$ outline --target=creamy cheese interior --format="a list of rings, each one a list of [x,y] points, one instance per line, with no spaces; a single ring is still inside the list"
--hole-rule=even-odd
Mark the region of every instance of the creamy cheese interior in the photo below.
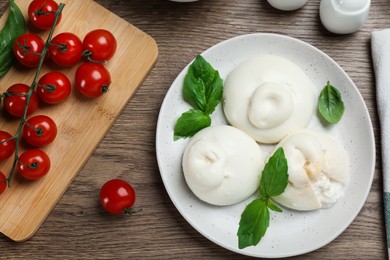
[[[293,209],[305,211],[330,207],[343,196],[345,187],[349,178],[349,173],[348,169],[349,165],[347,153],[340,143],[333,139],[328,135],[324,133],[311,130],[301,130],[290,135],[283,139],[277,147],[283,147],[288,163],[289,182],[285,192],[274,198],[276,202]]]
[[[185,179],[189,187],[198,198],[208,203],[215,205],[229,205],[237,203],[244,200],[254,193],[258,188],[260,176],[264,166],[264,159],[260,148],[256,142],[243,131],[227,125],[220,125],[205,128],[194,135],[187,145],[184,152],[182,164]]]
[[[302,70],[295,64],[291,61],[282,57],[274,55],[260,55],[245,61],[236,67],[229,75],[224,85],[223,107],[225,115],[231,125],[244,131],[260,143],[277,143],[290,132],[306,127],[314,111],[314,87],[312,82]]]

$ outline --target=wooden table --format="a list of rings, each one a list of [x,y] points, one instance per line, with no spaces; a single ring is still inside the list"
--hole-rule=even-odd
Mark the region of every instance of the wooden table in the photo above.
[[[153,37],[159,45],[159,59],[156,65],[106,136],[36,234],[28,241],[16,243],[4,236],[0,236],[0,259],[50,259],[54,258],[69,259],[179,259],[183,258],[208,259],[247,259],[216,245],[201,235],[187,223],[173,205],[164,187],[157,165],[155,150],[155,135],[158,113],[165,94],[178,73],[198,54],[217,43],[235,36],[257,32],[280,33],[300,39],[322,50],[335,60],[350,76],[361,92],[371,115],[377,142],[377,162],[374,180],[368,199],[355,221],[333,242],[315,251],[299,257],[301,259],[383,259],[387,258],[383,212],[381,163],[379,135],[380,131],[376,108],[374,76],[371,59],[370,40],[372,30],[390,27],[390,3],[386,0],[373,0],[368,22],[357,33],[343,36],[334,35],[326,31],[320,22],[318,12],[320,0],[310,0],[306,6],[298,11],[284,12],[274,9],[264,0],[202,0],[192,3],[176,3],[165,0],[96,0],[102,5]],[[106,180],[119,177],[130,181],[137,191],[137,207],[143,210],[134,216],[112,216],[105,213],[99,204],[98,195],[100,187]],[[0,15],[7,9],[7,0],[0,0]]]

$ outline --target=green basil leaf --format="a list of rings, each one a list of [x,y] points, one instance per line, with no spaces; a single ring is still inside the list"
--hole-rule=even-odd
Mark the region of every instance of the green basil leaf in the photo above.
[[[218,73],[201,55],[198,55],[194,61],[189,67],[188,71],[185,77],[184,82],[183,95],[185,100],[193,107],[208,114],[211,114],[220,101],[222,97],[223,86],[223,82]]]
[[[209,114],[213,113],[215,109],[221,100],[223,95],[223,81],[220,76],[218,71],[215,71],[214,81],[210,84],[208,88],[206,88],[206,107],[204,112]]]
[[[201,111],[194,109],[190,109],[190,110],[182,114],[180,118],[177,121],[174,130],[174,139],[175,141],[181,138],[191,137],[196,133],[202,129],[211,125],[211,120],[210,116],[206,114]]]
[[[194,61],[190,67],[190,71],[194,77],[200,81],[206,86],[207,86],[211,85],[214,80],[215,74],[215,70],[201,55],[197,55],[197,56]]]
[[[203,111],[205,110],[206,104],[205,87],[202,81],[196,79],[192,73],[191,66],[188,72],[185,77],[183,90],[183,94],[185,101],[186,101],[193,107],[198,110]]]
[[[320,94],[318,102],[318,110],[321,115],[327,123],[332,124],[336,123],[341,119],[344,112],[344,104],[340,92],[333,86],[328,81],[326,86],[323,89]]]
[[[278,206],[270,199],[267,202],[267,204],[268,208],[272,210],[281,213],[279,212],[283,212],[283,210]]]
[[[264,168],[262,174],[260,182],[260,186],[259,190],[261,196],[266,197],[271,197],[280,195],[285,189],[288,183],[288,167],[283,148],[279,147],[269,159]]]
[[[260,192],[260,198],[253,201],[247,206],[241,216],[239,227],[237,234],[238,238],[238,245],[240,249],[253,245],[257,245],[258,244],[268,228],[270,219],[269,213],[269,209],[278,212],[282,212],[282,209],[277,206],[271,199],[271,197],[279,195],[284,191],[288,183],[288,167],[283,148],[279,147],[269,159],[264,168],[260,181],[259,194]]]
[[[13,53],[13,44],[15,40],[18,36],[26,32],[26,27],[24,17],[21,11],[14,1],[10,0],[10,11],[5,24],[0,33],[0,77],[4,76],[8,71],[11,67],[15,59]]]
[[[256,199],[249,203],[243,212],[239,224],[239,228],[237,233],[238,239],[238,245],[240,249],[250,246],[258,244],[265,233],[269,225],[270,218],[269,213],[267,206],[267,201],[263,199]]]

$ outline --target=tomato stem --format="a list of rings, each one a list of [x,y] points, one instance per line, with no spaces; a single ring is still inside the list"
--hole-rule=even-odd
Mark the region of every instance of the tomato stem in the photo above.
[[[40,127],[37,127],[37,128],[27,122],[25,122],[25,126],[26,125],[32,129],[36,132],[38,136],[42,136],[44,132]]]
[[[12,92],[8,91],[4,93],[3,96],[6,97],[17,96],[22,97],[26,97],[29,95],[27,94],[16,94]]]
[[[126,214],[133,215],[143,210],[142,209],[141,207],[139,210],[136,210],[133,208],[127,208],[123,210],[123,213]]]
[[[86,58],[89,62],[102,64],[103,65],[107,63],[107,61],[98,61],[91,58],[92,56],[92,52],[89,50],[84,50],[81,55],[81,56]]]
[[[68,45],[66,44],[61,44],[49,43],[49,46],[55,46],[57,50],[58,50],[63,53],[65,53],[68,49]]]
[[[34,162],[30,164],[26,164],[20,160],[18,160],[19,164],[20,164],[30,169],[38,169],[39,165],[39,162]]]
[[[105,85],[103,85],[101,89],[102,93],[104,93],[108,92],[109,88],[109,84]]]
[[[14,136],[15,142],[16,140],[14,158],[11,170],[9,175],[7,179],[8,187],[10,187],[12,178],[16,168],[17,163],[19,160],[19,147],[20,139],[23,127],[26,122],[28,108],[30,103],[31,97],[37,85],[38,80],[50,43],[54,33],[54,30],[57,24],[59,18],[65,5],[64,3],[60,3],[59,7],[55,13],[55,19],[51,28],[43,49],[41,54],[37,54],[41,57],[32,83],[28,92],[25,94],[26,98],[26,102],[23,113],[18,128]]]
[[[41,87],[49,92],[54,92],[57,88],[55,84],[38,84],[35,86],[39,87],[37,86]]]
[[[42,8],[37,10],[33,13],[39,16],[47,16],[49,14],[54,14],[57,12],[49,11],[43,11],[43,10]]]
[[[33,54],[39,56],[42,54],[40,53],[30,51],[31,47],[27,45],[26,39],[24,39],[24,43],[23,45],[16,41],[16,44],[20,47],[24,54],[32,53]]]
[[[14,135],[13,137],[6,139],[2,141],[0,141],[0,144],[5,143],[14,139],[15,139]]]

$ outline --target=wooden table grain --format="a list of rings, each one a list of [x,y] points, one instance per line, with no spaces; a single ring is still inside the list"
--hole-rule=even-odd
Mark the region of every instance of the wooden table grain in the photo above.
[[[315,46],[329,55],[348,73],[359,89],[370,112],[376,138],[377,157],[374,181],[366,203],[353,223],[337,238],[327,245],[315,251],[295,258],[304,259],[386,259],[387,255],[383,214],[380,129],[376,108],[375,92],[375,80],[372,65],[370,46],[371,31],[390,27],[390,2],[386,0],[373,0],[368,21],[358,32],[350,35],[334,35],[325,30],[319,19],[319,0],[310,0],[304,8],[291,12],[284,12],[274,9],[264,0],[202,0],[191,3],[177,3],[166,0],[95,0],[100,4],[153,37],[159,45],[159,59],[156,65],[106,136],[35,235],[27,241],[18,243],[0,235],[0,259],[180,259],[184,258],[203,259],[247,259],[247,257],[229,251],[209,241],[190,226],[175,208],[164,187],[158,168],[155,150],[155,138],[157,119],[161,104],[168,89],[177,75],[195,56],[217,43],[235,36],[258,32],[278,33],[297,38]],[[110,178],[122,178],[131,182],[137,191],[137,207],[143,209],[134,216],[112,216],[105,213],[99,204],[98,195],[101,185]],[[0,0],[0,15],[5,13],[8,1]]]

